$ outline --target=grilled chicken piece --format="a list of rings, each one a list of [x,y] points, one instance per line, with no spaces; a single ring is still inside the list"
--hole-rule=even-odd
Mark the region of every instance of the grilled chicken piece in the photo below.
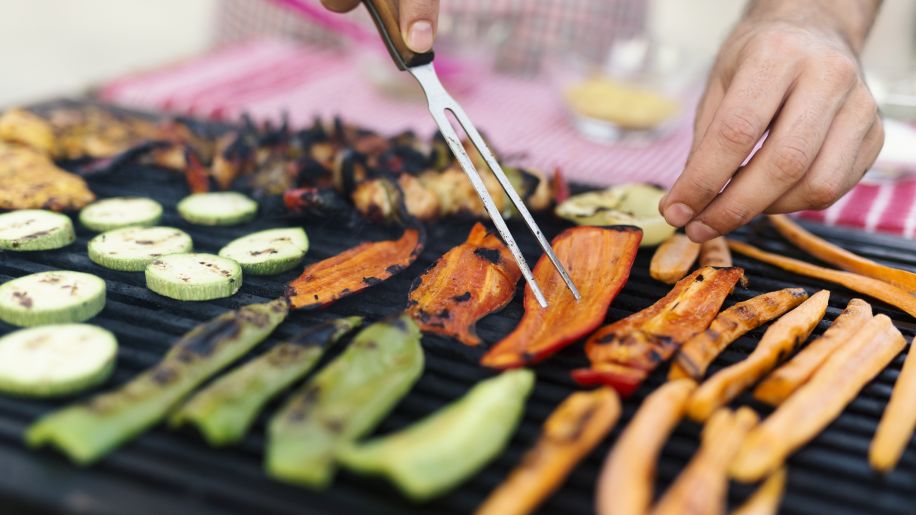
[[[70,211],[77,210],[93,201],[95,197],[83,179],[59,168],[41,151],[23,145],[0,142],[0,209],[27,209],[40,208],[58,211]]]
[[[51,110],[45,117],[20,108],[10,109],[0,117],[0,140],[27,145],[56,160],[112,157],[140,143],[157,135],[157,124],[136,116],[125,116],[97,106],[65,107]]]

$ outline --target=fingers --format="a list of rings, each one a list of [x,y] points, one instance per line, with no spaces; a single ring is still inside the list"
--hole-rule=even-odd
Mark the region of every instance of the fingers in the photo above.
[[[405,42],[410,49],[418,53],[425,53],[432,49],[437,27],[438,10],[439,0],[400,0],[400,25]]]
[[[355,9],[360,4],[360,0],[320,0],[323,6],[331,11],[343,13]]]
[[[704,210],[723,188],[753,148],[765,131],[779,108],[797,73],[794,66],[769,65],[775,56],[742,66],[737,71],[684,170],[661,205],[662,213],[670,224],[679,227],[684,225]]]
[[[874,162],[883,144],[883,126],[874,111],[874,103],[868,94],[860,102],[850,101],[838,114],[831,127],[820,153],[806,176],[784,197],[773,203],[765,212],[770,213],[785,213],[808,209],[826,209],[854,186]]]
[[[802,75],[778,116],[764,145],[744,168],[710,204],[686,226],[686,234],[695,242],[703,242],[727,233],[744,224],[782,197],[805,176],[819,152],[836,114],[856,80],[855,75],[842,82],[823,81],[821,73],[812,71]]]

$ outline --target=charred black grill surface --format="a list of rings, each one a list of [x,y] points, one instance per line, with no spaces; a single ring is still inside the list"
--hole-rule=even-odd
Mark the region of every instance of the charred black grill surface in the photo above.
[[[35,418],[68,401],[36,401],[0,396],[0,513],[59,512],[103,514],[150,514],[470,513],[507,474],[536,439],[542,423],[553,408],[575,388],[568,371],[588,364],[578,343],[537,367],[538,382],[518,431],[507,450],[489,466],[451,494],[424,505],[412,505],[383,482],[341,472],[331,488],[321,494],[268,480],[261,467],[266,415],[259,419],[252,433],[238,446],[211,450],[195,433],[157,427],[90,468],[80,470],[52,451],[29,452],[22,442],[23,431]],[[826,431],[789,461],[788,486],[782,512],[813,514],[833,513],[910,514],[916,512],[916,444],[911,442],[896,471],[882,478],[867,466],[867,449],[904,358],[898,355],[891,367],[874,380]],[[278,297],[298,270],[274,277],[246,277],[239,293],[232,298],[202,303],[172,301],[146,290],[142,273],[113,272],[90,263],[85,250],[91,234],[79,228],[78,242],[62,250],[33,253],[0,253],[0,281],[53,268],[91,272],[107,280],[109,304],[93,322],[116,332],[120,343],[117,371],[103,388],[119,384],[156,362],[179,336],[201,322],[233,308]],[[377,430],[382,433],[397,429],[439,408],[492,373],[476,364],[486,347],[474,349],[444,338],[425,335],[426,369],[420,381]],[[464,240],[472,223],[457,221],[430,225],[428,245],[418,262],[391,280],[319,311],[293,313],[261,350],[305,327],[333,317],[358,314],[377,319],[403,310],[411,281],[445,251]],[[258,230],[295,222],[262,216],[255,222],[231,228],[205,228],[186,224],[175,214],[174,205],[186,192],[181,176],[167,171],[136,166],[90,183],[100,197],[131,194],[151,196],[167,207],[162,224],[182,228],[193,236],[196,250],[214,252],[234,238]],[[563,488],[544,505],[542,513],[593,514],[593,486],[607,451],[646,394],[665,379],[668,366],[658,369],[624,406],[624,416],[612,436],[576,468]],[[727,305],[768,291],[797,285],[812,293],[824,287],[833,291],[826,321],[835,318],[853,295],[849,290],[793,275],[736,255],[736,264],[745,268],[750,280],[748,289],[738,287]],[[916,245],[914,241],[811,226],[815,232],[868,257],[897,266],[916,269]],[[334,220],[311,220],[305,225],[311,244],[305,263],[320,260],[366,240],[392,236],[371,224],[349,229]],[[641,250],[628,283],[609,310],[609,322],[648,306],[670,289],[648,277],[649,251]],[[665,489],[696,450],[700,426],[684,420],[668,442],[658,466],[657,490]],[[480,322],[479,335],[491,344],[511,330],[522,315],[521,294],[505,310]],[[774,252],[801,257],[763,223],[739,233],[739,237]],[[712,372],[747,355],[763,331],[757,329],[730,347],[713,365]],[[875,312],[889,315],[910,340],[915,333],[916,323],[901,312],[875,301]],[[523,237],[522,248],[532,265],[538,253],[534,241]],[[563,226],[546,216],[540,223],[549,236],[556,235]],[[736,484],[730,500],[733,506],[752,490]],[[749,403],[764,414],[770,411],[745,393],[736,403]],[[0,322],[0,335],[14,330]],[[820,334],[828,324],[822,321],[815,333]]]

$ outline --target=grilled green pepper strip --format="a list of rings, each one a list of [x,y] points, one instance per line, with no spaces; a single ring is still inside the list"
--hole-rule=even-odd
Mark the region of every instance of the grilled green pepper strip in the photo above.
[[[291,340],[278,344],[269,351],[228,373],[197,393],[181,406],[170,418],[170,426],[177,427],[188,421],[196,426],[211,445],[217,446],[235,443],[242,439],[257,415],[269,400],[308,373],[318,361],[325,351],[362,322],[362,317],[349,317],[330,321],[301,333]]]
[[[424,362],[419,329],[407,315],[398,318],[374,324],[360,332],[342,354],[302,387],[272,419],[269,424],[265,466],[269,474],[275,478],[313,488],[323,488],[331,482],[335,468],[336,454],[340,447],[371,431],[408,391],[422,372]]]
[[[79,464],[90,464],[153,425],[195,387],[238,358],[267,337],[286,317],[289,305],[283,298],[268,303],[249,305],[238,310],[225,313],[191,330],[178,341],[159,363],[115,390],[99,394],[85,402],[72,405],[44,416],[26,431],[26,442],[31,448],[51,443]]]
[[[455,487],[484,466],[502,450],[512,435],[523,412],[525,401],[534,383],[534,373],[525,369],[515,369],[478,384],[459,400],[403,430],[359,445],[350,445],[343,448],[338,455],[340,463],[349,469],[360,473],[386,475],[410,498],[416,501],[427,500]]]

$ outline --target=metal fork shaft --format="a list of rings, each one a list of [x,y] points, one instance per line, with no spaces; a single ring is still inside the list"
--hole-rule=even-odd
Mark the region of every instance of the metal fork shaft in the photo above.
[[[523,202],[514,189],[481,136],[462,109],[441,85],[431,63],[407,68],[418,81],[426,94],[430,112],[450,148],[467,175],[476,191],[482,200],[485,208],[516,261],[532,292],[542,307],[547,307],[547,302],[507,226],[474,165],[464,148],[459,137],[447,117],[446,112],[451,111],[472,142],[481,154],[511,201],[515,206],[573,295],[576,300],[580,300],[580,294]]]

